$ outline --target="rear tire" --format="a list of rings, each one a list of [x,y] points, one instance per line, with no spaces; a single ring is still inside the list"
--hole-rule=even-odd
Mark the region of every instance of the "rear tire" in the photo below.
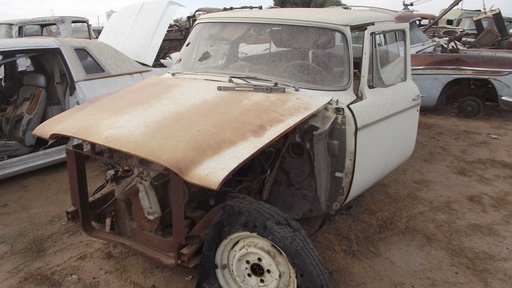
[[[475,118],[481,114],[483,110],[483,104],[481,100],[476,97],[472,96],[468,96],[459,100],[457,106],[457,112],[458,116],[465,118]]]
[[[199,272],[197,287],[310,287],[315,288],[328,287],[328,273],[322,261],[300,225],[290,217],[274,207],[262,202],[251,200],[235,199],[227,202],[223,211],[209,230],[204,243]]]

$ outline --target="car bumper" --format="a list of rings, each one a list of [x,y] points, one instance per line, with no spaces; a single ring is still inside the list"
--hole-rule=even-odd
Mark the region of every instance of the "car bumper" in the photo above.
[[[512,96],[503,96],[502,98],[501,96],[501,101],[500,101],[502,106],[508,108],[512,109]]]

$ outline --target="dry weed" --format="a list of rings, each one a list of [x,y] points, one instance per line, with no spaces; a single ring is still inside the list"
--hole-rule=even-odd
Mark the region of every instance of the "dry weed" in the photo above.
[[[428,119],[426,116],[420,118],[418,126],[419,130],[426,131],[424,130],[429,130],[436,126],[432,123],[427,121],[424,121]]]
[[[462,160],[460,157],[452,167],[453,172],[457,174],[458,175],[465,177],[469,177],[470,175],[471,170],[468,166],[467,163]]]
[[[505,124],[504,122],[500,121],[493,121],[492,123],[491,121],[490,127],[495,130],[508,130],[509,125],[510,125],[509,123]]]
[[[481,158],[471,162],[481,165],[485,167],[489,167],[493,168],[502,169],[509,171],[512,171],[512,162],[507,161],[498,159],[489,158],[485,159],[486,158]]]
[[[422,161],[427,164],[429,164],[433,162],[438,154],[438,147],[434,146],[429,146],[425,148],[426,150],[427,151],[423,151],[421,157],[422,155]]]
[[[56,277],[55,272],[51,273],[48,273],[40,271],[29,271],[25,272],[19,277],[20,279],[15,287],[39,287],[43,288],[45,287],[54,288],[58,288],[63,286],[62,281]]]
[[[340,232],[336,241],[342,253],[348,256],[356,257],[369,251],[375,254],[380,254],[379,245],[382,241],[391,237],[405,233],[409,228],[410,207],[416,197],[412,191],[403,187],[409,187],[400,181],[397,181],[390,185],[380,183],[371,188],[363,195],[353,201],[354,208],[347,213],[341,216],[337,216],[335,225]]]
[[[464,231],[465,235],[478,235],[496,237],[502,236],[498,229],[494,227],[489,225],[485,225],[478,223],[473,222],[468,224],[464,227]]]
[[[90,281],[80,277],[76,274],[77,270],[70,267],[62,270],[55,269],[49,268],[43,268],[33,271],[23,272],[19,278],[19,281],[15,287],[49,287],[54,288],[65,287],[88,288],[100,288],[100,283],[94,280]]]
[[[23,237],[22,244],[22,250],[26,257],[31,258],[43,254],[47,249],[47,241],[50,236],[42,232],[37,231],[33,231],[33,232]]]
[[[487,211],[487,206],[485,202],[484,197],[480,194],[476,194],[474,195],[470,195],[466,197],[466,199],[480,208],[481,212],[486,213]]]
[[[512,201],[510,193],[505,191],[500,191],[500,193],[498,194],[490,194],[486,195],[492,200],[492,207],[499,210],[503,211],[512,212]]]
[[[512,223],[512,212],[510,212],[505,214],[504,213],[503,219],[506,224],[508,224]]]

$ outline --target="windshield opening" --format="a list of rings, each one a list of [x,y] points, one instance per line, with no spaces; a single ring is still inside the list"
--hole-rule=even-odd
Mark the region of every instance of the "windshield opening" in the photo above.
[[[201,23],[194,28],[172,69],[173,72],[208,73],[226,75],[251,76],[257,76],[294,84],[299,87],[307,88],[346,89],[349,83],[349,57],[346,36],[338,31],[323,28],[274,24],[242,23]]]
[[[411,45],[414,45],[424,43],[429,41],[430,40],[426,34],[421,30],[419,29],[415,23],[410,23],[409,27],[410,29],[410,39]]]

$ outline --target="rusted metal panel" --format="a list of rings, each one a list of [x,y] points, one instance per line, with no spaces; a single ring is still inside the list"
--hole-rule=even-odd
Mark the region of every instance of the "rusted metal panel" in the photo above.
[[[88,197],[87,178],[85,167],[85,155],[76,152],[72,150],[66,150],[66,154],[68,167],[68,174],[70,186],[71,204],[75,207],[79,207],[80,203],[80,199],[79,192],[83,190]],[[77,149],[83,149],[83,145],[79,144],[74,147]],[[73,215],[68,214],[68,219],[73,219]]]
[[[395,22],[398,23],[410,23],[411,21],[420,20],[421,20],[421,16],[417,13],[411,13],[405,12],[407,13],[399,13],[395,18]]]
[[[411,56],[413,71],[422,69],[453,70],[473,70],[477,71],[477,74],[483,74],[488,73],[495,74],[512,73],[512,57],[504,56],[480,55],[472,55],[451,53],[447,54],[430,54],[426,53],[424,54],[412,54]]]
[[[185,221],[184,217],[185,209],[185,198],[184,200],[185,186],[184,181],[176,174],[172,173],[170,177],[170,183],[168,189],[169,198],[171,203],[172,216],[173,238],[173,246],[176,247],[185,243]]]
[[[495,47],[500,37],[500,36],[497,30],[491,26],[489,26],[481,33],[479,35],[469,46],[471,48],[497,48]]]
[[[37,128],[33,133],[44,138],[54,138],[60,135],[81,139],[96,143],[138,156],[169,168],[189,182],[212,189],[217,189],[232,171],[270,142],[282,135],[330,101],[330,97],[320,95],[313,97],[296,92],[274,93],[267,94],[250,91],[217,91],[218,83],[213,81],[198,81],[190,79],[182,79],[178,81],[170,77],[153,77],[127,88],[85,103],[48,120]],[[202,93],[190,93],[190,87],[194,87]],[[144,93],[152,91],[150,95]]]
[[[72,200],[78,208],[82,228],[85,234],[95,238],[110,242],[122,244],[129,249],[142,254],[151,259],[164,265],[173,266],[177,265],[176,257],[180,247],[185,243],[179,243],[173,237],[163,238],[153,234],[147,233],[137,228],[132,229],[130,237],[126,237],[119,235],[96,229],[92,224],[92,218],[91,209],[93,209],[94,202],[90,202],[87,183],[87,178],[85,166],[85,161],[86,155],[83,153],[81,143],[66,152],[67,156],[69,176]],[[122,204],[115,207],[124,208]],[[121,221],[124,218],[116,218]],[[179,203],[176,205],[183,205],[183,203]]]

